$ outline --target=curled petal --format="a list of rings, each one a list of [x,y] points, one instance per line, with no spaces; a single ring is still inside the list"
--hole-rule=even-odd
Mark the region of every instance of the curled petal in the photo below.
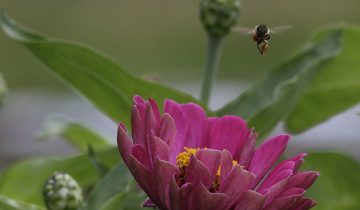
[[[173,119],[169,114],[166,113],[161,116],[159,129],[157,135],[157,136],[169,145],[169,147],[172,147],[176,136],[176,128],[175,123]]]
[[[135,144],[139,144],[143,146],[145,146],[144,138],[145,136],[145,126],[143,121],[136,106],[134,105],[132,109],[132,113],[131,115],[132,119],[131,122],[132,132],[132,136],[134,143]]]
[[[290,176],[297,171],[298,167],[303,163],[303,157],[307,154],[303,153],[302,153],[294,157],[283,161],[276,166],[266,178],[257,191],[261,192],[264,190],[269,188],[275,184],[285,179]]]
[[[210,193],[203,184],[199,183],[193,186],[193,190],[192,190],[190,203],[189,210],[217,210],[221,209],[221,208],[227,200],[227,196],[225,194],[219,193]]]
[[[287,185],[288,188],[297,188],[308,189],[315,181],[320,174],[317,172],[313,171],[310,171],[306,172],[302,172],[295,175],[289,178]]]
[[[157,159],[155,162],[155,184],[157,188],[158,197],[161,202],[156,204],[162,209],[169,209],[170,207],[170,196],[169,198],[170,190],[170,184],[175,174],[178,174],[179,172],[178,168],[174,165],[166,161],[164,161]]]
[[[152,171],[148,168],[139,162],[135,157],[131,156],[130,155],[128,163],[129,162],[128,166],[130,171],[133,175],[135,179],[140,186],[154,203],[160,203],[160,198],[158,197],[157,190],[154,180],[154,175]]]
[[[145,199],[141,205],[141,207],[150,207],[155,208],[156,206],[153,201],[150,200],[152,199],[147,198],[146,201]]]
[[[128,137],[124,128],[124,125],[121,123],[119,123],[118,126],[117,138],[118,148],[123,160],[127,163],[129,155],[131,151],[133,144],[129,137]]]
[[[217,174],[217,170],[218,172],[221,156],[221,152],[217,150],[209,149],[202,149],[198,151],[197,152],[195,156],[196,156],[197,160],[201,161],[208,169],[211,175],[212,180],[214,180]]]
[[[266,193],[266,198],[265,205],[267,205],[277,198],[282,194],[288,190],[292,188],[299,188],[306,189],[311,186],[319,175],[319,173],[317,172],[303,172],[294,175],[272,186]]]
[[[171,210],[188,210],[189,206],[189,202],[191,190],[192,190],[193,184],[189,183],[184,184],[181,188],[179,188],[174,178],[173,178],[171,182],[170,191],[170,202]]]
[[[141,145],[137,144],[132,147],[131,155],[136,158],[139,162],[148,168],[150,168],[149,158],[148,160],[147,155],[147,154],[143,147]]]
[[[201,183],[206,186],[207,189],[210,188],[211,184],[212,184],[212,180],[210,172],[206,166],[205,164],[204,164],[200,161],[194,156],[191,156],[190,161],[190,163],[186,170],[186,181],[191,183],[194,184]]]
[[[225,181],[221,184],[220,185],[219,192],[228,195],[229,198],[227,202],[227,208],[225,208],[225,209],[229,208],[234,205],[249,188],[251,184],[254,179],[254,175],[242,169],[239,165],[235,165],[228,175],[226,177]]]
[[[298,188],[293,188],[295,189],[291,189],[283,194],[281,197],[275,200],[265,207],[264,210],[271,210],[288,209],[292,207],[300,197],[302,197],[305,191],[305,190]]]
[[[249,131],[248,135],[248,139],[245,143],[240,153],[239,160],[238,158],[238,163],[246,168],[248,168],[251,161],[255,152],[256,138],[256,134],[255,134],[251,131]]]
[[[165,109],[164,112],[169,114],[174,120],[176,127],[177,132],[176,135],[173,145],[170,152],[171,152],[170,161],[172,162],[176,162],[176,157],[184,148],[185,140],[187,137],[189,126],[187,122],[187,120],[179,104],[171,100],[165,100],[164,105]]]
[[[224,149],[221,153],[220,171],[220,186],[223,185],[226,178],[233,167],[233,163],[232,162],[233,160],[231,155],[229,151],[225,150]]]
[[[146,102],[141,96],[135,95],[133,98],[133,102],[137,109],[141,118],[141,119],[145,119],[145,112],[146,106]]]
[[[155,100],[151,98],[147,99],[149,100],[149,103],[151,107],[154,114],[154,116],[157,122],[160,122],[160,112],[157,104]]]
[[[168,161],[169,159],[169,149],[167,144],[161,139],[155,136],[153,137],[152,152],[152,153],[154,157],[152,158],[164,160]]]
[[[288,210],[306,210],[310,209],[316,205],[316,203],[313,199],[302,197],[303,198],[299,198],[293,206]]]
[[[287,135],[280,135],[278,136],[273,138],[265,142],[265,143],[261,145],[259,149],[257,149],[252,159],[248,170],[256,175],[256,177],[252,185],[254,187],[260,182],[263,177],[274,164],[280,157],[284,151],[289,140],[289,136]]]

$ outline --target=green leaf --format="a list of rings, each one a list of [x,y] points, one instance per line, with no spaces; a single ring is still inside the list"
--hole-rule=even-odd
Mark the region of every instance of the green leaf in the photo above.
[[[1,74],[0,75],[0,105],[2,104],[4,96],[5,96],[7,92],[7,88],[4,80]]]
[[[98,178],[98,176],[87,154],[83,154],[64,158],[39,158],[22,161],[12,166],[3,173],[0,178],[0,194],[10,197],[14,199],[36,204],[36,205],[43,206],[42,189],[44,182],[56,171],[63,171],[68,173],[77,180],[82,188],[92,187]],[[120,161],[120,156],[117,148],[112,148],[97,153],[97,158],[108,167],[112,167]]]
[[[116,166],[102,179],[98,183],[91,193],[90,193],[84,206],[81,210],[99,210],[103,204],[117,194],[125,191],[127,186],[132,178],[132,177],[127,168],[125,164],[122,162]]]
[[[360,61],[359,57],[360,53],[360,27],[349,26],[342,29],[342,50],[339,55],[324,65],[322,67],[312,83],[310,85],[305,92],[300,102],[289,115],[286,120],[286,126],[291,132],[298,133],[302,132],[307,129],[326,120],[335,115],[355,105],[360,102]]]
[[[52,118],[44,123],[43,128],[37,136],[38,139],[44,140],[53,138],[58,137],[62,137],[81,151],[86,153],[88,150],[88,145],[90,145],[96,149],[103,149],[111,147],[108,141],[97,133],[91,129],[84,126],[78,123],[71,122],[63,118]]]
[[[218,111],[217,115],[233,114],[242,116],[248,120],[250,127],[254,126],[260,136],[264,135],[272,130],[294,107],[297,104],[305,89],[319,71],[326,63],[330,59],[338,55],[341,49],[341,38],[342,32],[340,29],[329,32],[321,39],[308,44],[300,51],[279,67],[272,70],[268,75],[239,97]]]
[[[90,159],[98,174],[101,177],[105,176],[109,171],[110,170],[107,166],[97,159],[96,154],[92,146],[90,144],[88,147],[88,154]]]
[[[140,95],[146,98],[151,97],[158,101],[160,106],[162,106],[162,101],[166,98],[171,98],[179,102],[199,102],[193,97],[175,90],[134,76],[125,71],[123,68],[107,57],[86,46],[76,43],[52,39],[38,34],[18,25],[2,13],[1,16],[1,26],[6,35],[24,46],[33,54],[49,67],[52,71],[70,84],[98,107],[102,111],[115,121],[122,121],[128,124],[130,117],[130,109],[133,95]]]
[[[139,210],[144,209],[140,206],[147,197],[146,195],[143,191],[139,190],[139,188],[135,181],[134,180],[128,185],[127,190],[113,197],[107,202],[103,205],[102,210]]]
[[[313,186],[308,190],[307,195],[308,196],[315,199],[318,203],[314,210],[360,210],[360,181],[359,177],[360,173],[360,163],[347,156],[335,153],[312,153],[306,158],[304,166],[302,168],[309,170],[315,170],[320,172],[320,176]]]
[[[29,204],[19,201],[14,200],[10,198],[6,197],[2,195],[0,195],[0,210],[43,210],[45,209],[38,206],[30,204]]]

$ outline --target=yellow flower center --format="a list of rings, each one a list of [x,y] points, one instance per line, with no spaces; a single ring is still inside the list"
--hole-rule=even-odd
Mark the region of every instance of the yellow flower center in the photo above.
[[[189,165],[191,156],[196,154],[197,151],[201,149],[199,148],[196,149],[192,148],[184,147],[185,151],[185,152],[178,153],[180,154],[176,157],[176,161],[177,165],[181,170],[186,168]]]
[[[187,168],[190,162],[190,160],[191,156],[197,154],[195,153],[201,149],[199,148],[196,149],[192,148],[184,147],[185,151],[178,154],[178,155],[176,158],[176,163],[180,170],[179,179],[179,186],[180,186],[185,183],[186,168]],[[217,172],[216,177],[210,189],[208,190],[211,192],[216,192],[218,189],[219,187],[220,173],[221,170],[219,165]],[[237,165],[238,163],[238,161],[234,160],[232,162],[233,166]]]

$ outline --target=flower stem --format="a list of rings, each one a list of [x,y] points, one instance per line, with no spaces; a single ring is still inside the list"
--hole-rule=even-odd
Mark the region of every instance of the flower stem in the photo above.
[[[223,45],[223,37],[215,36],[213,36],[209,34],[208,37],[208,46],[206,60],[203,78],[201,93],[201,101],[206,105],[208,105],[211,91],[212,89],[213,83],[215,80],[219,63],[222,45]]]

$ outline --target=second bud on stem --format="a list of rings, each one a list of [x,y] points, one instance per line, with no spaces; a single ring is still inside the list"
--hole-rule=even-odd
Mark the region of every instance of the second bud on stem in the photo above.
[[[222,45],[223,41],[223,37],[229,33],[231,29],[237,22],[239,18],[240,14],[240,0],[201,0],[200,5],[200,16],[202,23],[204,27],[207,32],[209,40],[209,44],[207,52],[206,62],[204,70],[203,80],[201,92],[201,99],[205,105],[208,105],[209,100],[213,82],[214,82],[217,74],[217,70],[219,63]]]

